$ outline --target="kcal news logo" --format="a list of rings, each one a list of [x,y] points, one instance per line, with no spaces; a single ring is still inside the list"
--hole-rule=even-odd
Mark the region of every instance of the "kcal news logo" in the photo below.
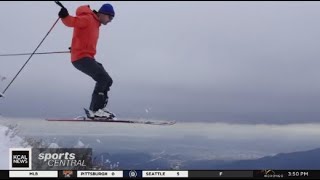
[[[10,148],[9,151],[9,169],[12,170],[32,170],[32,157],[31,148]]]
[[[81,170],[90,169],[92,166],[92,148],[10,148],[9,153],[10,151],[9,158],[9,169],[12,170]]]

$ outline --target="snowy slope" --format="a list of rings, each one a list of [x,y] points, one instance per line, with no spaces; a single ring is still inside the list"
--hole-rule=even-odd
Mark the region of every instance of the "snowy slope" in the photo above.
[[[0,152],[1,156],[0,161],[0,169],[8,169],[9,167],[9,148],[16,148],[25,147],[29,147],[27,143],[20,137],[16,135],[16,129],[14,126],[8,127],[0,125]]]

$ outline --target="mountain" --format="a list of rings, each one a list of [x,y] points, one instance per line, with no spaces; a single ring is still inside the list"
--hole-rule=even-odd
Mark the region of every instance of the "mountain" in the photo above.
[[[311,170],[320,170],[320,148],[311,150],[298,152],[286,153],[281,153],[274,156],[269,156],[253,160],[242,160],[230,162],[210,160],[196,161],[190,161],[183,165],[183,169],[217,169],[250,170],[273,169],[290,170],[288,169]]]

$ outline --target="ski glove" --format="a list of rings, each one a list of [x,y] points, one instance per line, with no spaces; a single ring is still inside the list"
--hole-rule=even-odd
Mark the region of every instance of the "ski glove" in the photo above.
[[[59,15],[60,18],[64,18],[68,16],[69,16],[68,10],[65,8],[61,8],[61,9],[58,15]]]

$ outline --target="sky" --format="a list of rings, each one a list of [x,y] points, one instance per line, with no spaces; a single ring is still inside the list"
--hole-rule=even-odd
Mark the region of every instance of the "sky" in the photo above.
[[[92,9],[99,9],[103,3],[111,3],[114,7],[116,15],[113,21],[106,26],[101,26],[96,58],[102,64],[113,79],[114,83],[109,94],[110,99],[108,108],[119,115],[139,114],[147,116],[158,113],[180,115],[186,117],[195,112],[200,120],[203,113],[281,113],[288,116],[294,113],[314,113],[317,120],[320,115],[319,109],[320,101],[320,84],[317,80],[320,75],[319,67],[320,27],[318,22],[320,3],[316,2],[171,2],[105,2],[101,1],[75,2],[62,1],[73,16],[77,7],[88,3]],[[82,107],[88,107],[94,85],[94,81],[74,68],[70,62],[70,54],[57,54],[53,55],[35,55],[29,62],[6,92],[6,97],[0,100],[0,114],[7,116],[33,116],[37,117],[58,116],[69,116],[82,113]],[[32,52],[57,19],[60,8],[52,2],[1,2],[0,21],[2,25],[0,31],[0,54]],[[37,52],[68,50],[71,43],[72,29],[66,27],[59,21]],[[0,81],[0,88],[2,92],[25,62],[29,56],[18,56],[16,57],[0,57],[0,76],[7,79]]]

